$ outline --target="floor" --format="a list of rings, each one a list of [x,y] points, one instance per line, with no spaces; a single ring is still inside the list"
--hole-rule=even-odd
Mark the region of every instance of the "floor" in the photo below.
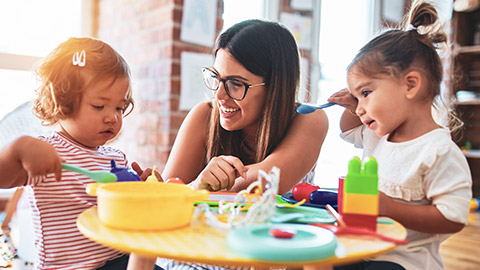
[[[33,263],[23,260],[17,256],[17,251],[13,245],[9,233],[4,234],[0,228],[0,269],[6,269],[25,270],[29,270],[33,269]]]
[[[476,211],[471,213],[469,217],[469,225],[465,227],[462,231],[454,235],[441,244],[440,250],[445,266],[445,270],[475,270],[480,269],[480,212]]]

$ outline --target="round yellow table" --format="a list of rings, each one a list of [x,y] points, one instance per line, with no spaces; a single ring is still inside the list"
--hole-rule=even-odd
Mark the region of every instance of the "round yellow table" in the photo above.
[[[245,266],[262,268],[271,267],[299,267],[314,268],[323,267],[328,269],[332,266],[357,261],[389,251],[395,247],[394,243],[383,241],[371,236],[347,235],[337,235],[338,243],[334,257],[317,261],[291,262],[269,262],[244,258],[230,251],[227,247],[225,235],[218,232],[203,222],[197,222],[193,225],[174,230],[147,232],[128,231],[112,229],[101,224],[97,215],[97,208],[93,207],[80,214],[77,220],[77,226],[84,235],[96,242],[122,251],[131,253],[128,268],[137,270],[152,269],[156,257],[168,258],[181,261],[229,266]],[[398,239],[406,239],[406,229],[396,221],[392,224],[378,224],[377,232],[383,235]]]

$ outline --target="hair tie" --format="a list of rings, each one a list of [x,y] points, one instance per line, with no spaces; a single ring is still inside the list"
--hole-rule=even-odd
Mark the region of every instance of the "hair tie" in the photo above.
[[[72,60],[72,62],[74,66],[78,66],[82,67],[85,66],[86,60],[86,54],[84,50],[82,50],[79,55],[79,52],[75,52],[73,55]]]
[[[413,24],[409,24],[406,29],[405,31],[415,30],[416,32],[417,28],[417,26],[416,28]]]

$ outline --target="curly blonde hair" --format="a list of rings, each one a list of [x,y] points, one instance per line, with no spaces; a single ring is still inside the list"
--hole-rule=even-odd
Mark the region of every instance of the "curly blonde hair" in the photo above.
[[[127,100],[124,110],[124,115],[128,115],[133,110],[134,104],[132,96],[130,74],[130,69],[124,58],[109,45],[102,41],[94,38],[84,37],[86,38],[70,38],[66,41],[62,43],[56,48],[36,67],[35,72],[40,80],[41,84],[37,92],[37,97],[34,101],[34,112],[44,125],[55,125],[59,120],[71,117],[78,109],[85,89],[94,84],[106,80],[111,80],[112,85],[119,78],[127,78],[129,82],[129,88],[127,92]],[[72,59],[75,53],[79,53],[85,50],[85,66],[74,65]]]

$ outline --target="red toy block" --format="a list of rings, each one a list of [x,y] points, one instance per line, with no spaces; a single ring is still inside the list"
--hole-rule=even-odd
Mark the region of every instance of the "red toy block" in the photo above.
[[[337,199],[337,210],[340,215],[342,215],[343,211],[343,203],[344,187],[344,183],[345,177],[343,176],[339,178],[338,194]]]
[[[374,231],[376,231],[377,223],[377,216],[375,215],[354,214],[348,213],[344,213],[343,215],[342,213],[342,218],[347,225],[348,226],[364,227]]]

